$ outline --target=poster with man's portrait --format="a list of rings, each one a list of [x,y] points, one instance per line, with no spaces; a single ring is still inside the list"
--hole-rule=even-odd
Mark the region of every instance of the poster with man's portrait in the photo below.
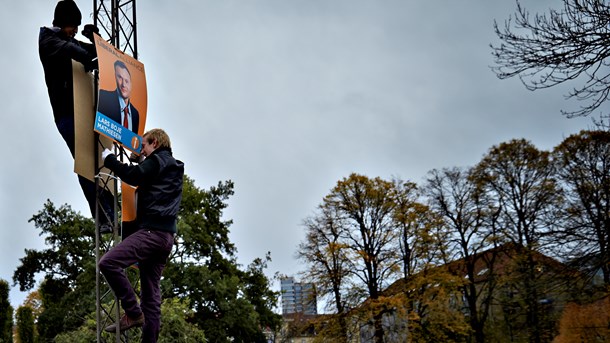
[[[140,154],[145,126],[147,109],[147,92],[144,65],[139,61],[117,49],[98,35],[94,35],[98,58],[99,74],[97,107],[94,127],[95,131],[119,143],[132,152]],[[135,197],[135,188],[122,182],[121,186],[122,202],[122,219],[124,223],[136,220]]]
[[[98,100],[94,130],[99,133],[118,142],[129,150],[139,154],[146,121],[147,105],[147,92],[144,65],[139,61],[117,49],[98,35],[94,35],[98,58],[99,72]]]

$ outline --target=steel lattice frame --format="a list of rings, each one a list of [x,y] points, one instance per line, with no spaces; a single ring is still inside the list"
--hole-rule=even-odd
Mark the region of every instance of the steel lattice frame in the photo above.
[[[136,14],[136,0],[94,0],[94,23],[100,30],[100,35],[118,49],[130,55],[138,60],[137,45]]]
[[[126,331],[124,334],[115,333],[114,335],[102,332],[104,327],[113,322],[118,322],[120,315],[120,304],[106,283],[99,270],[98,264],[103,253],[120,242],[120,231],[118,223],[118,183],[113,174],[108,178],[100,177],[101,166],[97,165],[96,158],[96,183],[97,195],[96,218],[96,310],[97,342],[128,342],[129,338]],[[118,49],[137,59],[136,0],[93,0],[93,7],[94,11],[93,16],[94,24],[99,28],[101,36]],[[100,195],[103,190],[114,191],[114,234],[102,237],[99,232],[100,217],[109,215],[100,210]],[[138,274],[132,267],[126,271],[136,289],[139,282]],[[95,133],[96,140],[95,155],[99,156],[100,150],[113,147],[104,146],[99,138],[99,134]],[[118,150],[120,156],[126,156],[125,150],[120,146],[114,143],[114,149]],[[98,76],[96,72],[95,83],[96,105],[97,103],[97,94]]]

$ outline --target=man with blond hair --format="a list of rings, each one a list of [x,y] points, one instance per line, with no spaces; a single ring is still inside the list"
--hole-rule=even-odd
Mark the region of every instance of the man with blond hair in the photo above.
[[[136,231],[127,237],[103,256],[99,263],[100,270],[119,300],[125,313],[118,322],[107,327],[105,331],[116,332],[117,324],[121,332],[130,328],[143,325],[142,342],[157,342],[160,329],[161,303],[160,278],[173,245],[177,216],[182,196],[184,164],[173,157],[169,137],[162,129],[153,129],[144,134],[142,144],[142,154],[145,158],[139,165],[132,165],[121,163],[113,152],[107,149],[102,152],[105,167],[113,171],[123,182],[137,187]],[[124,269],[137,263],[139,268],[141,284],[140,304],[139,305],[134,290],[125,274]]]

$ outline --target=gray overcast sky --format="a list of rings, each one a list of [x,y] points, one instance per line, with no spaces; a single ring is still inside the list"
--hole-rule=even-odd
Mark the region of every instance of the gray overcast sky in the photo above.
[[[353,172],[390,179],[394,175],[420,184],[428,171],[435,168],[474,165],[491,146],[515,138],[526,138],[542,149],[551,149],[569,135],[591,126],[590,118],[566,119],[558,111],[578,107],[576,101],[564,101],[565,87],[534,92],[527,91],[517,79],[501,81],[488,69],[493,63],[489,44],[495,41],[493,19],[503,22],[517,8],[513,0],[408,1],[404,0],[181,0],[169,1],[150,0],[137,2],[139,60],[145,64],[148,86],[148,128],[162,127],[170,134],[175,155],[186,163],[186,173],[204,190],[226,179],[235,181],[235,195],[231,198],[224,218],[234,220],[230,237],[237,247],[239,262],[244,265],[270,251],[273,260],[268,271],[293,275],[304,268],[293,258],[297,245],[304,238],[302,224],[337,181]],[[54,0],[8,1],[0,13],[0,37],[5,49],[0,56],[3,77],[0,86],[5,147],[12,150],[1,161],[0,236],[0,278],[12,281],[12,275],[26,249],[44,249],[44,242],[28,219],[49,199],[57,205],[66,203],[88,216],[86,203],[72,169],[72,159],[54,124],[37,50],[38,27],[52,24]],[[523,4],[534,12],[562,6],[559,0],[522,0]],[[83,15],[83,24],[92,22],[92,1],[77,1]],[[10,301],[18,307],[25,295],[13,288]]]

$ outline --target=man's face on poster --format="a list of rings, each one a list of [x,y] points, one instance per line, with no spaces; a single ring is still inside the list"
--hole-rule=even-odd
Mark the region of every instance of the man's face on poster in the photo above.
[[[115,66],[115,75],[117,88],[121,95],[121,97],[127,100],[130,98],[132,88],[131,77],[129,71],[119,66]]]

